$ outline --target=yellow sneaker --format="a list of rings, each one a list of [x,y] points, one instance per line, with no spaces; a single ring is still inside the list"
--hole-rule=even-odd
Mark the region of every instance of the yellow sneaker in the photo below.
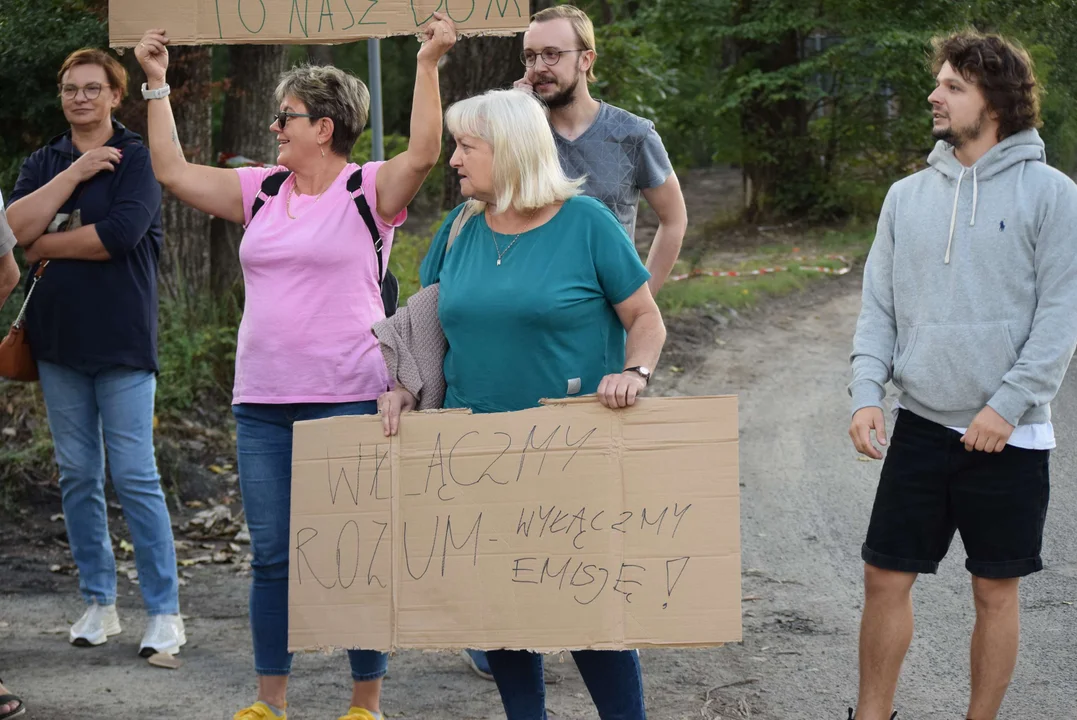
[[[342,716],[339,720],[383,720],[383,716],[380,712],[376,714],[363,708],[357,707],[351,707],[346,715]]]
[[[253,705],[239,711],[234,715],[233,720],[286,720],[287,716],[286,713],[279,715],[275,714],[264,702],[258,701]]]

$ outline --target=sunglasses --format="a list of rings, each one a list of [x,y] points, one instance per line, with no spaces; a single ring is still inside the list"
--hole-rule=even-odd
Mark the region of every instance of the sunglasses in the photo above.
[[[273,121],[283,130],[287,124],[288,118],[308,118],[312,120],[319,119],[325,116],[318,116],[310,114],[282,111],[273,116]]]

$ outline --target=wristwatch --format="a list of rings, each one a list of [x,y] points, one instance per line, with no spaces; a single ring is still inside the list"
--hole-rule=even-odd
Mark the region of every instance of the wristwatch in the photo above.
[[[170,93],[170,87],[167,83],[159,88],[149,91],[147,83],[143,83],[141,89],[144,99],[149,100],[161,99],[167,97]]]
[[[624,373],[633,372],[637,374],[648,384],[652,373],[650,369],[643,366],[626,367],[622,372]]]

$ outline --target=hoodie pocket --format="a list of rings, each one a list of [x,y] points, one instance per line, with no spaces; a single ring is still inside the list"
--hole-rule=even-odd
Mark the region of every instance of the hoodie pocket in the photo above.
[[[1017,356],[1006,322],[972,324],[922,324],[914,327],[908,345],[895,364],[894,385],[927,408],[939,412],[979,411],[1001,386],[1003,376],[1016,364]]]

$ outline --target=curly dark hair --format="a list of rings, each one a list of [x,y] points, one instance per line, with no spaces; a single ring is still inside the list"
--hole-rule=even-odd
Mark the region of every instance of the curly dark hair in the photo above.
[[[937,75],[944,63],[948,63],[967,80],[979,86],[984,94],[988,107],[998,115],[1000,141],[1020,131],[1040,127],[1042,123],[1040,116],[1040,87],[1037,83],[1031,58],[1025,49],[1015,42],[993,34],[985,35],[973,30],[967,30],[931,40],[934,52],[932,62],[933,72]]]

